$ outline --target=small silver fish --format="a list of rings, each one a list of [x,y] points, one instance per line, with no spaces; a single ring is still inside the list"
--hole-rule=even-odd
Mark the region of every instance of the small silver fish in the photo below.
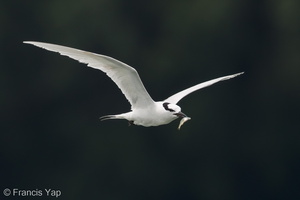
[[[180,130],[181,126],[187,121],[192,119],[189,117],[185,117],[181,119],[180,124],[179,122],[178,130]]]

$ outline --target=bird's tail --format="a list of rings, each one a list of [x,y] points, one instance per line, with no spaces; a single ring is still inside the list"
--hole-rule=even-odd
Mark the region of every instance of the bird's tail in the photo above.
[[[107,116],[103,116],[99,118],[101,121],[113,119],[120,119],[115,115],[105,115]]]
[[[128,117],[128,113],[122,113],[124,114],[110,115],[106,115],[99,118],[101,121],[115,119],[124,119],[129,120]]]

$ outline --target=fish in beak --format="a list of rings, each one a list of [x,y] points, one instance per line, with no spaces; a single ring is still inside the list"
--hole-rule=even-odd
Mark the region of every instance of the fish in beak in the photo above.
[[[186,121],[191,120],[191,118],[189,117],[183,117],[180,122],[178,128],[179,131],[181,127]]]
[[[184,114],[185,113],[179,112],[175,114],[176,116],[181,117],[182,117],[182,118],[179,124],[178,129],[179,131],[181,127],[186,121],[191,120],[191,118],[190,117],[186,117],[188,116]]]
[[[179,117],[182,117],[183,118],[188,116],[184,114],[185,113],[180,112],[173,114]]]

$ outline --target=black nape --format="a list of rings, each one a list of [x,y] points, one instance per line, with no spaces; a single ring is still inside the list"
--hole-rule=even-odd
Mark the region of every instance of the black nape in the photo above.
[[[175,110],[169,108],[168,105],[171,103],[166,102],[164,103],[163,104],[164,109],[171,112],[175,112]]]

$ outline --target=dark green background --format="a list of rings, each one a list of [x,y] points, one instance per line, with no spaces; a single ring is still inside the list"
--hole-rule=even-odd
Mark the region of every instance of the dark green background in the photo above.
[[[6,199],[2,193],[3,188],[36,189],[58,189],[63,193],[59,199],[103,199],[107,200],[122,199],[184,199],[188,200],[201,199],[213,200],[226,199],[237,200],[300,199],[300,133],[299,129],[300,71],[300,0],[212,0],[184,1],[90,0],[54,0],[48,1],[34,0],[28,1],[0,0],[0,86],[1,96],[0,173],[1,199]],[[153,99],[162,100],[174,93],[198,83],[222,76],[244,71],[244,75],[191,94],[179,103],[183,111],[193,119],[183,126],[181,131],[177,131],[178,120],[168,125],[147,128],[135,126],[128,127],[126,121],[113,121],[99,122],[99,117],[108,114],[115,114],[129,111],[130,105],[116,86],[104,73],[87,67],[72,60],[22,43],[25,39],[60,44],[111,56],[136,68]]]

